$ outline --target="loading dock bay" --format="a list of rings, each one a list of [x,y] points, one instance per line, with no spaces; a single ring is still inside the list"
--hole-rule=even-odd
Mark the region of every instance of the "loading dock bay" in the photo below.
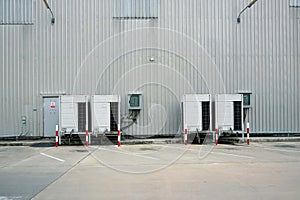
[[[83,146],[41,147],[31,147],[21,146],[17,147],[5,146],[0,146],[0,199],[116,199],[231,199],[300,199],[299,187],[300,173],[300,143],[292,142],[282,143],[253,143],[249,146],[243,145],[220,145],[216,146],[211,144],[203,145],[161,144],[141,145],[122,145],[120,149],[112,145],[102,146],[89,146],[87,149]]]

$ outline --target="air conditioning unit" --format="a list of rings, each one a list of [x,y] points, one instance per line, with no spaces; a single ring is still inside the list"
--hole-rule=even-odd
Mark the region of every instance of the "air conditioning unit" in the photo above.
[[[208,94],[185,94],[182,98],[181,106],[182,110],[183,130],[187,129],[189,133],[194,132],[208,131],[212,130],[211,121],[211,96]]]
[[[243,127],[243,95],[241,94],[219,94],[215,96],[215,127],[219,129],[220,133],[225,133],[242,132],[244,128]]]
[[[66,95],[64,96],[60,96],[60,118],[59,123],[61,132],[64,134],[76,133],[77,134],[85,134],[86,130],[86,124],[89,124],[89,114],[90,116],[89,109],[89,96],[81,95],[76,95],[72,96],[70,95]]]
[[[120,130],[120,96],[116,95],[95,95],[91,97],[92,111],[92,129],[94,134],[99,134],[116,132],[116,134],[119,128]]]

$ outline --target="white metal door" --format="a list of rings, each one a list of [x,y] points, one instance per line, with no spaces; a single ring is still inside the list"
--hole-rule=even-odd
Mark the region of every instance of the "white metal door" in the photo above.
[[[44,118],[43,122],[44,132],[44,137],[55,137],[56,125],[60,124],[59,123],[59,101],[58,97],[48,98],[48,97],[43,99],[44,101],[44,109],[43,114]]]

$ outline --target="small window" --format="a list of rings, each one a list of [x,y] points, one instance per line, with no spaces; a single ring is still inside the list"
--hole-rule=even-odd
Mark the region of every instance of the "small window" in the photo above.
[[[32,0],[0,0],[0,25],[22,25],[33,24],[32,15]]]
[[[300,7],[300,0],[290,0],[290,4],[289,2],[290,7]]]
[[[125,19],[146,19],[157,18],[158,16],[158,0],[115,0],[114,3],[114,18]]]

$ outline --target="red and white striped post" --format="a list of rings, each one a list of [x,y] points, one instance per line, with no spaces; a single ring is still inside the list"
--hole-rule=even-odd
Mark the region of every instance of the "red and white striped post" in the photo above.
[[[89,140],[88,129],[88,125],[86,125],[86,146],[87,148],[89,144]]]
[[[118,147],[120,147],[121,143],[121,132],[119,126],[118,127]]]
[[[216,137],[216,145],[218,145],[219,135],[219,131],[217,127],[215,131]]]
[[[247,130],[246,128],[247,134],[247,144],[250,145],[250,131],[249,122],[247,122]]]
[[[55,142],[56,145],[56,149],[58,146],[58,125],[56,125],[56,144]]]
[[[187,137],[188,133],[188,129],[186,128],[185,127],[184,134],[184,144],[187,145],[188,143],[188,138]]]

